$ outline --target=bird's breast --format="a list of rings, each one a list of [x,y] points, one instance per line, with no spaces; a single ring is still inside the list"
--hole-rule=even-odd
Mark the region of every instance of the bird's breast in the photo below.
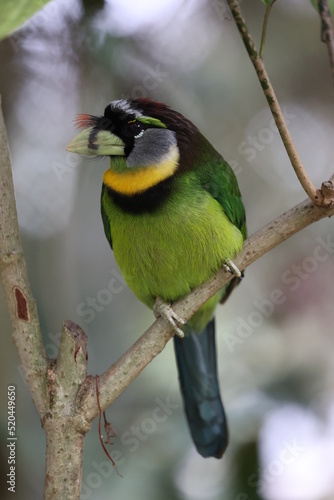
[[[167,301],[173,301],[189,293],[191,289],[206,281],[212,274],[218,270],[226,259],[232,258],[242,245],[242,234],[228,219],[218,202],[202,189],[197,191],[178,190],[176,186],[168,200],[154,212],[135,215],[124,212],[121,208],[113,203],[106,190],[102,204],[109,221],[115,259],[128,285],[141,301],[151,307],[158,296]]]

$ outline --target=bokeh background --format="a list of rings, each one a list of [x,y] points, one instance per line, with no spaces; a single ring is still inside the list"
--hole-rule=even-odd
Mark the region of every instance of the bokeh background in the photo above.
[[[57,356],[62,321],[69,318],[82,326],[88,335],[89,373],[100,374],[128,348],[153,321],[153,313],[140,303],[123,283],[104,235],[99,209],[102,175],[109,161],[86,160],[66,152],[65,147],[75,133],[73,118],[79,113],[101,114],[109,100],[125,97],[151,97],[165,102],[191,119],[235,169],[247,212],[249,234],[256,230],[306,197],[294,174],[268,110],[262,92],[224,0],[165,0],[158,2],[151,0],[54,0],[0,45],[0,87],[11,152],[19,219],[30,280],[37,303],[48,355]],[[123,478],[117,476],[100,447],[96,420],[85,440],[82,499],[269,500],[334,500],[334,247],[333,221],[328,219],[312,225],[249,267],[242,284],[217,314],[218,350],[221,389],[229,420],[230,445],[222,461],[202,459],[194,450],[186,425],[179,393],[172,342],[106,412],[118,435],[111,449]],[[334,96],[326,48],[320,41],[320,21],[309,0],[278,0],[270,17],[264,58],[295,143],[311,177],[317,186],[333,174]],[[42,498],[44,472],[45,436],[22,376],[18,357],[11,341],[11,329],[3,293],[0,289],[1,338],[0,363],[3,409],[8,385],[17,385],[17,500]],[[240,4],[258,46],[265,6],[258,0],[244,0]],[[7,470],[7,449],[1,445],[3,477]],[[1,411],[2,435],[6,433],[6,411]]]

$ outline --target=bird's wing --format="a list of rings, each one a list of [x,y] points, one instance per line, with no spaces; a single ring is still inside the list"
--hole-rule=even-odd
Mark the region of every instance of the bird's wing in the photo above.
[[[241,232],[244,239],[247,237],[245,209],[243,204],[236,177],[230,165],[221,157],[216,159],[211,163],[201,170],[201,181],[202,187],[208,191],[212,197],[216,199],[222,207],[225,213],[230,220]]]
[[[244,239],[247,237],[246,218],[245,209],[243,204],[236,177],[231,167],[223,158],[219,156],[212,162],[201,169],[201,175],[200,175],[202,187],[208,191],[212,197],[218,201],[228,218],[241,232]],[[225,288],[224,293],[220,302],[224,303],[241,280],[239,277],[234,277]]]

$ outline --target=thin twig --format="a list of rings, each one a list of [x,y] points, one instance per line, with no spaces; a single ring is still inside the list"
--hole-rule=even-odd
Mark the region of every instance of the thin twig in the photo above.
[[[104,409],[114,401],[140,373],[163,349],[174,333],[169,324],[159,317],[151,326],[123,356],[99,377],[99,400],[101,408]],[[326,209],[314,205],[309,199],[283,214],[248,238],[245,242],[243,250],[234,260],[239,269],[244,269],[263,255],[287,239],[312,223],[325,217],[334,215],[334,206]],[[194,290],[185,298],[173,304],[173,310],[185,320],[189,319],[198,309],[198,308],[233,277],[223,269],[208,282]],[[89,377],[78,395],[78,404],[85,418],[90,422],[99,412],[96,400],[95,378]]]
[[[325,206],[330,203],[320,190],[316,189],[308,175],[297,152],[286,124],[280,107],[273,88],[263,62],[258,53],[252,38],[248,30],[239,5],[237,0],[226,0],[243,41],[249,56],[254,67],[271,111],[291,163],[300,182],[306,193],[315,204],[321,206]]]
[[[263,54],[265,42],[267,28],[269,16],[271,9],[276,0],[271,0],[271,2],[270,4],[266,6],[265,14],[263,24],[261,40],[259,53],[259,57],[262,59],[263,58]]]
[[[104,451],[104,452],[115,468],[117,473],[120,477],[123,477],[119,472],[115,462],[109,453],[104,444],[101,429],[101,423],[102,411],[101,409],[99,397],[98,380],[99,377],[96,375],[95,379],[96,383],[96,395],[99,413],[98,428],[99,437],[101,445]],[[103,412],[104,413],[105,425],[106,427],[106,424],[105,413]],[[109,438],[108,436],[108,440],[109,442]]]
[[[329,56],[332,78],[334,85],[334,31],[333,20],[329,10],[328,4],[328,0],[318,0],[318,6],[319,12],[321,19],[321,39],[327,46]]]

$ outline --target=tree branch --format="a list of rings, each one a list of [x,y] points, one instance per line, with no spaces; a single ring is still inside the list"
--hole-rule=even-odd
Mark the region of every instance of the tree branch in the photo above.
[[[6,131],[1,106],[1,97],[0,99],[0,228],[0,273],[13,327],[13,340],[17,349],[24,374],[35,405],[41,415],[46,413],[48,399],[46,382],[46,376],[48,365],[47,357],[41,334],[36,304],[33,298],[29,282],[19,233],[13,183]]]
[[[45,484],[44,500],[76,500],[80,498],[82,471],[82,465],[84,436],[91,426],[85,421],[80,421],[80,432],[78,428],[78,422],[76,402],[76,398],[79,388],[86,378],[87,354],[87,337],[81,328],[70,321],[65,321],[63,325],[61,340],[57,362],[52,361],[48,371],[48,376],[49,410],[42,419],[42,424],[46,434],[47,442]]]
[[[304,167],[292,140],[272,85],[268,75],[263,61],[258,53],[252,38],[248,30],[239,5],[237,0],[226,0],[243,41],[248,54],[253,65],[279,132],[288,155],[292,165],[299,180],[306,193],[315,204],[321,206],[326,206],[332,203],[331,199],[328,200],[323,192],[315,188]]]
[[[99,377],[99,396],[101,408],[104,409],[112,403],[140,373],[163,349],[173,335],[170,325],[163,319],[159,318],[151,326],[123,356]],[[283,214],[249,237],[244,244],[243,251],[233,260],[240,269],[244,269],[275,247],[315,221],[334,215],[334,206],[326,208],[316,206],[310,200],[306,200]],[[198,309],[201,305],[232,279],[232,275],[222,269],[212,279],[194,290],[186,297],[173,304],[173,310],[187,321]],[[88,376],[78,395],[78,407],[88,421],[92,420],[98,413],[95,384],[95,378]],[[334,188],[330,180],[328,186],[333,196]]]
[[[332,17],[330,13],[327,0],[318,0],[318,7],[321,20],[321,39],[327,46],[329,56],[332,78],[334,85],[334,30]]]
[[[33,298],[27,274],[19,233],[7,137],[0,103],[0,273],[13,327],[13,339],[19,354],[21,364],[30,393],[41,418],[47,441],[46,459],[45,500],[79,499],[81,486],[82,468],[83,438],[90,426],[76,408],[76,397],[80,386],[84,383],[86,376],[87,354],[86,350],[87,340],[83,331],[71,322],[64,322],[58,359],[49,361],[43,344],[36,305]]]

